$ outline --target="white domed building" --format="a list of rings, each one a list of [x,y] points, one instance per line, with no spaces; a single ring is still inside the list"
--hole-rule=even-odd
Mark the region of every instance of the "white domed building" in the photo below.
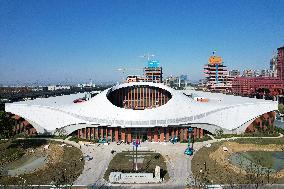
[[[205,133],[215,133],[215,131],[221,129],[226,133],[234,133],[253,132],[257,128],[266,128],[273,125],[275,116],[274,112],[278,107],[278,103],[273,101],[214,93],[202,92],[191,90],[178,91],[159,83],[145,82],[132,82],[118,85],[105,90],[95,96],[84,102],[78,103],[73,103],[73,100],[83,96],[85,94],[79,94],[45,98],[21,102],[9,103],[5,105],[6,112],[12,113],[28,122],[36,132],[37,134],[54,133],[59,131],[67,135],[75,135],[81,138],[90,139],[94,139],[107,138],[112,141],[123,141],[130,142],[134,139],[138,138],[144,140],[159,142],[168,141],[173,137],[179,137],[181,141],[188,139],[188,127],[194,128],[194,137],[203,137]]]

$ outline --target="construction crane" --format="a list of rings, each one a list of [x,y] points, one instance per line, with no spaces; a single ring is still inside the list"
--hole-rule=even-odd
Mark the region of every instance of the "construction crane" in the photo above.
[[[146,58],[148,62],[149,61],[150,61],[152,57],[156,57],[154,56],[156,55],[148,53],[146,54],[145,54],[139,57],[144,58]]]
[[[129,71],[140,71],[143,69],[141,68],[119,68],[115,70],[118,71],[122,72],[122,81],[125,81],[125,77],[124,77],[126,72]]]

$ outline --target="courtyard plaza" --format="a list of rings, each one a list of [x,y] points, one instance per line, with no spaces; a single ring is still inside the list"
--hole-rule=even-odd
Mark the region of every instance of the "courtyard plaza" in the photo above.
[[[90,144],[92,145],[85,144],[80,147],[82,151],[84,156],[92,157],[85,162],[84,170],[74,183],[75,186],[92,186],[96,187],[105,186],[113,187],[140,188],[144,188],[146,184],[112,184],[108,182],[103,178],[106,171],[110,162],[116,153],[124,151],[132,151],[134,146],[127,144],[121,143],[123,144],[118,145],[112,141],[109,145],[99,144]],[[195,180],[192,173],[191,166],[191,161],[193,156],[188,156],[183,153],[187,147],[187,143],[179,143],[173,144],[169,142],[142,142],[138,149],[143,150],[151,150],[160,153],[164,157],[166,161],[167,169],[170,179],[160,184],[147,184],[147,187],[156,188],[184,188],[189,185],[196,185]],[[199,149],[205,146],[210,146],[210,144],[221,141],[232,140],[242,138],[258,138],[256,137],[237,137],[217,139],[211,136],[212,140],[205,141],[201,142],[195,142],[193,146],[195,154]],[[281,138],[284,136],[281,134],[277,137],[262,137],[263,139],[268,138]],[[115,153],[111,153],[112,149]]]
[[[85,161],[85,166],[83,172],[75,182],[74,185],[93,185],[100,186],[105,185],[120,186],[116,184],[110,184],[103,178],[104,174],[108,167],[109,163],[115,154],[110,153],[113,149],[116,153],[129,150],[132,151],[132,145],[126,144],[122,144],[118,145],[115,143],[111,143],[108,145],[99,144],[85,145],[81,145],[81,149],[84,156],[88,155],[92,157],[89,161]],[[170,186],[177,186],[184,187],[188,183],[193,181],[191,174],[191,166],[190,162],[191,157],[184,155],[184,152],[187,147],[187,143],[181,143],[173,144],[168,142],[166,143],[143,142],[138,149],[143,150],[152,150],[161,154],[165,158],[170,179],[162,184],[153,184],[153,186],[161,187],[161,185]],[[201,141],[200,143],[195,143],[195,149],[199,148],[204,145]],[[131,187],[141,187],[146,186],[142,184],[138,184],[136,185],[131,185]],[[128,186],[125,184],[122,186]]]

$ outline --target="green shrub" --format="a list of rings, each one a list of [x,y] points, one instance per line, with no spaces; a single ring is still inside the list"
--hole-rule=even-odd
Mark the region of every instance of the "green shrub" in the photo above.
[[[283,114],[284,114],[284,104],[279,104],[278,107],[279,112]]]

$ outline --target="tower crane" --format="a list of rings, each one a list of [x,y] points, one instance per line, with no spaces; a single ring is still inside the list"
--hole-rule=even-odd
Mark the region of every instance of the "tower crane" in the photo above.
[[[143,69],[141,68],[128,68],[120,67],[122,68],[117,68],[116,71],[122,72],[122,81],[125,81],[125,78],[124,77],[126,72],[129,71],[140,71]]]
[[[149,61],[150,61],[152,57],[156,57],[154,56],[156,55],[148,53],[146,54],[145,54],[139,57],[144,58],[146,58],[148,62]]]

